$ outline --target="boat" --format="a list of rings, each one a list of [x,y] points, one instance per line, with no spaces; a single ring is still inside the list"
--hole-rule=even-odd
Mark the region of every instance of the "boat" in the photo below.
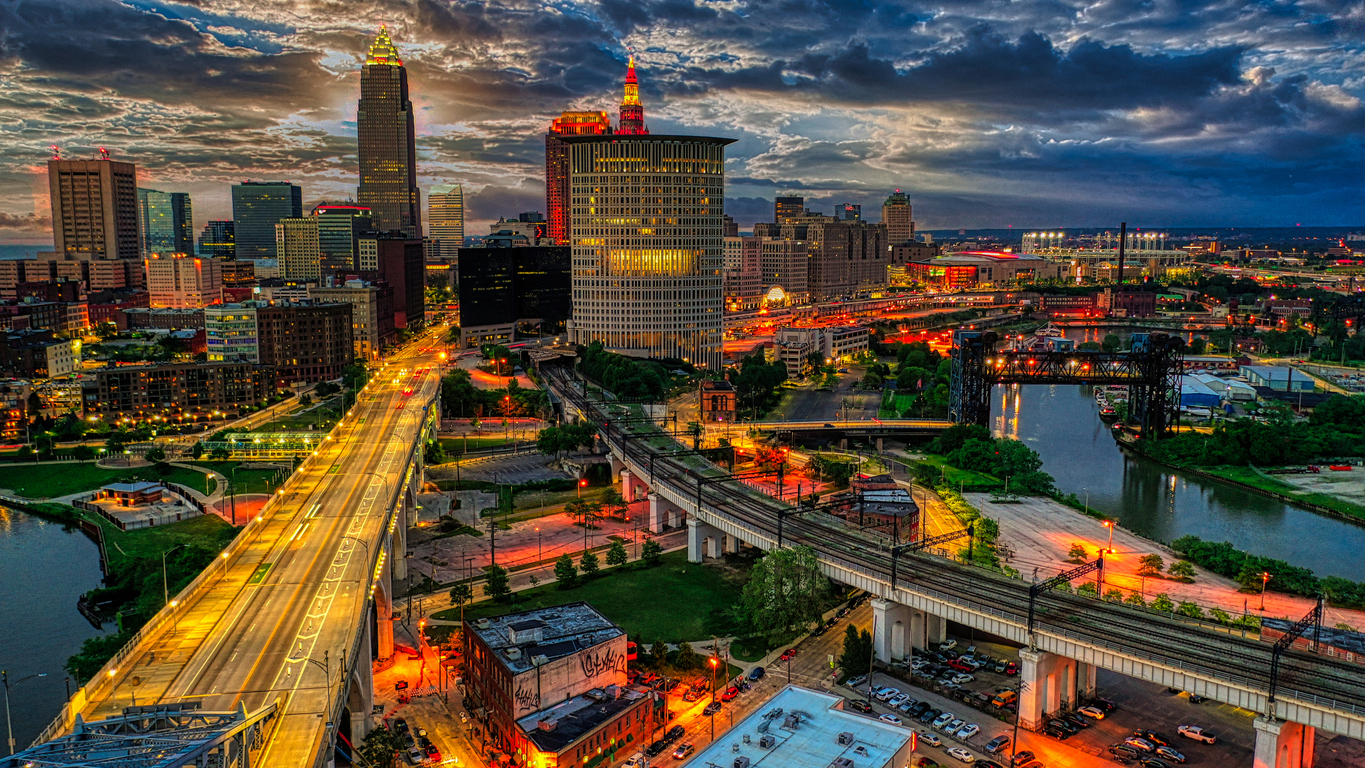
[[[1118,412],[1112,407],[1106,406],[1100,409],[1100,415],[1101,419],[1109,420],[1110,419],[1118,419]]]

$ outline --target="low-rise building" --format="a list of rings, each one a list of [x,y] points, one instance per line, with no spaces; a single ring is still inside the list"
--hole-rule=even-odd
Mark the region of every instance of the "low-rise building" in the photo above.
[[[201,308],[146,308],[136,307],[118,311],[113,321],[120,330],[136,330],[151,329],[170,330],[203,328],[205,324],[205,310]]]
[[[77,372],[80,367],[80,339],[57,339],[50,329],[31,329],[0,333],[0,368],[12,375],[23,378],[40,379],[61,377]]]
[[[105,322],[117,322],[116,314],[121,310],[150,306],[150,294],[144,290],[103,290],[87,294],[88,321],[92,327]]]
[[[689,764],[699,766],[751,766],[755,768],[824,768],[839,766],[858,768],[902,768],[910,764],[916,742],[914,729],[895,725],[845,709],[846,700],[839,696],[789,684],[767,702],[736,723],[693,757]]]
[[[870,332],[868,328],[859,326],[832,326],[821,329],[821,350],[827,360],[839,361],[851,358],[869,349]]]
[[[1266,387],[1272,390],[1283,392],[1314,392],[1316,385],[1315,380],[1307,374],[1290,367],[1241,365],[1241,373],[1253,387]]]
[[[785,365],[789,379],[799,378],[807,367],[810,355],[815,354],[822,354],[821,345],[821,335],[818,328],[797,328],[785,327],[778,329],[776,336],[777,358]]]
[[[192,256],[182,253],[151,254],[144,262],[151,307],[186,308],[198,308],[222,301],[221,262],[215,259]]]
[[[255,306],[251,301],[213,306],[203,310],[206,339],[207,358],[209,362],[238,361],[256,363],[260,362]]]
[[[702,381],[699,393],[701,420],[706,423],[731,423],[735,421],[737,406],[737,396],[733,386],[727,381],[719,381],[707,379]]]
[[[515,764],[540,767],[578,765],[629,744],[645,744],[655,723],[651,697],[626,689],[626,634],[587,603],[579,602],[464,623],[466,708],[483,725],[493,746],[511,755]]]
[[[342,371],[354,358],[350,303],[297,302],[245,302],[205,308],[206,350],[209,362],[233,360],[263,364],[273,368],[280,386],[295,382],[319,381],[339,378]]]
[[[186,363],[146,366],[128,366],[99,369],[81,375],[82,405],[86,415],[104,418],[143,418],[154,416],[206,419],[215,414],[235,416],[243,406],[258,404],[276,392],[273,371],[268,367],[241,362],[219,363]]]

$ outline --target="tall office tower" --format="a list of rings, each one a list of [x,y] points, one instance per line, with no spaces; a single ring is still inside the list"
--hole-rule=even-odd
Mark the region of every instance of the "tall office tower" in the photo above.
[[[154,253],[194,253],[194,244],[191,200],[188,193],[167,193],[155,190],[139,188],[137,192],[144,256]]]
[[[198,253],[202,256],[223,259],[235,259],[235,246],[234,221],[218,221],[209,221],[203,229],[198,241]]]
[[[738,223],[734,221],[732,217],[727,214],[723,218],[723,232],[725,237],[738,237],[739,235]]]
[[[862,221],[861,204],[844,203],[836,208],[836,217],[845,221]]]
[[[288,182],[262,182],[246,181],[231,188],[234,222],[235,254],[238,259],[272,259],[277,257],[275,225],[282,219],[303,217],[301,188]]]
[[[319,248],[321,257],[321,269],[325,271],[353,271],[357,252],[357,246],[360,235],[373,229],[370,209],[349,203],[328,203],[324,202],[313,208],[312,215],[317,222]]]
[[[464,202],[462,184],[445,184],[432,187],[428,194],[428,212],[427,221],[428,237],[434,247],[428,255],[437,261],[455,261],[458,257],[458,250],[462,247],[464,238]]]
[[[409,94],[406,70],[384,26],[370,47],[361,77],[361,94],[358,111],[359,204],[371,208],[374,228],[382,232],[400,231],[406,237],[421,237],[420,192],[417,185],[413,109]]]
[[[580,213],[573,218],[573,318],[569,336],[577,344],[600,342],[607,348],[625,353],[660,358],[680,358],[713,371],[722,365],[724,147],[733,139],[670,135],[564,136],[571,149],[572,207]]]
[[[792,197],[776,197],[775,202],[775,222],[782,225],[793,219],[800,218],[804,212],[804,197],[790,196]]]
[[[322,269],[322,259],[319,238],[319,217],[282,218],[276,225],[276,247],[280,272],[280,276],[289,279],[320,279]]]
[[[546,156],[546,199],[549,227],[549,236],[555,244],[570,245],[571,221],[569,178],[569,147],[559,137],[571,135],[600,135],[613,133],[610,120],[606,112],[566,112],[553,121],[550,130],[545,136]]]
[[[630,55],[627,74],[625,81],[623,99],[620,109],[617,133],[627,135],[645,135],[649,133],[644,123],[644,110],[639,98],[639,88],[636,73],[634,56]]]
[[[221,301],[222,278],[220,261],[210,258],[201,258],[181,253],[169,254],[154,254],[144,260],[147,287],[150,295],[149,305],[154,308],[201,308]]]
[[[910,242],[914,237],[914,224],[912,216],[912,207],[908,197],[898,189],[884,203],[882,209],[882,222],[887,228],[888,241],[892,246]]]
[[[71,254],[79,260],[137,260],[141,253],[141,236],[137,195],[136,168],[134,164],[109,160],[107,154],[98,160],[62,160],[54,157],[48,164],[55,252]]]

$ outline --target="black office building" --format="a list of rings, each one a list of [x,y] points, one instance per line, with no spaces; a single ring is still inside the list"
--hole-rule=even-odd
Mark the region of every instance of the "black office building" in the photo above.
[[[571,268],[571,248],[567,246],[524,246],[465,248],[459,250],[459,281],[460,325],[465,346],[512,341],[518,329],[548,335],[561,334],[572,313]]]

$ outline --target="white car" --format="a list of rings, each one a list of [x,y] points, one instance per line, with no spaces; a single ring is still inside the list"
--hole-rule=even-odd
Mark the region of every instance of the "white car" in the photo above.
[[[953,720],[956,716],[951,713],[946,712],[941,714],[933,721],[932,725],[934,728],[941,729]]]
[[[954,734],[965,725],[965,720],[955,717],[952,721],[942,728],[943,731],[950,734]]]
[[[956,737],[963,740],[968,739],[980,732],[980,727],[976,724],[967,724],[959,729],[956,734]]]
[[[1214,744],[1217,739],[1216,735],[1197,726],[1184,725],[1180,725],[1177,730],[1179,734],[1185,737],[1208,744]]]
[[[888,706],[893,707],[898,707],[910,699],[909,694],[899,694],[888,700]]]
[[[897,725],[902,725],[902,720],[897,716],[889,713],[880,715],[878,719],[885,722]]]
[[[1084,706],[1077,709],[1077,713],[1098,721],[1105,719],[1105,713],[1097,707],[1089,706]]]
[[[920,741],[934,747],[942,747],[942,741],[935,734],[928,732],[920,732],[919,741]]]
[[[948,639],[938,645],[940,651],[947,651],[951,650],[955,648],[957,644],[956,640],[952,639]]]
[[[623,764],[623,768],[641,768],[644,764],[645,758],[642,752],[638,752],[633,755]]]
[[[951,678],[952,683],[960,685],[974,681],[975,679],[973,675],[965,673],[959,673]]]
[[[876,692],[875,697],[876,698],[881,701],[886,701],[899,694],[900,693],[898,689],[893,687],[886,687]]]
[[[976,760],[971,753],[964,749],[956,747],[954,747],[947,750],[947,753],[952,757],[964,763],[972,763]]]
[[[847,680],[845,685],[850,688],[858,688],[867,682],[867,676],[863,675],[857,675]]]

